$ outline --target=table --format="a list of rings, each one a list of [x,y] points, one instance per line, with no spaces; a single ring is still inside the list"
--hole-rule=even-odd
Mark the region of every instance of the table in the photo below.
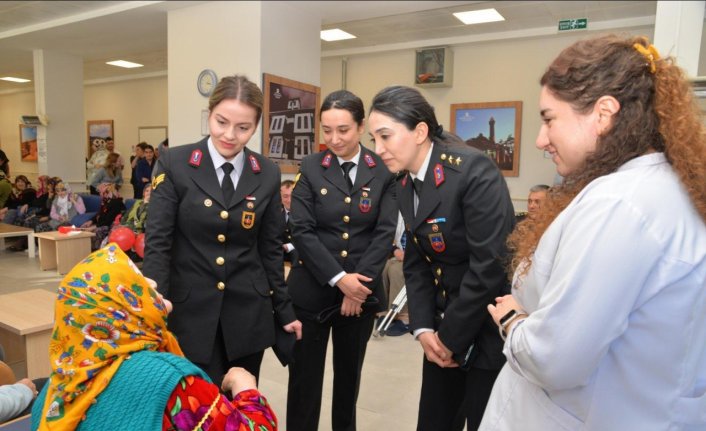
[[[6,357],[5,361],[13,370],[18,380],[27,377],[31,379],[49,376],[51,369],[49,354],[49,343],[54,323],[54,308],[57,295],[42,288],[24,291],[0,295],[0,341],[5,349]]]
[[[28,245],[28,253],[30,258],[34,258],[36,253],[35,252],[35,244],[33,235],[34,233],[33,229],[16,226],[4,223],[0,223],[0,250],[5,250],[5,245],[4,238],[9,237],[26,236]]]
[[[71,270],[76,264],[91,253],[91,238],[95,236],[95,233],[81,231],[68,234],[62,234],[57,231],[49,232],[35,233],[34,236],[39,239],[39,248],[40,270],[47,270],[56,268],[59,274],[65,274]]]

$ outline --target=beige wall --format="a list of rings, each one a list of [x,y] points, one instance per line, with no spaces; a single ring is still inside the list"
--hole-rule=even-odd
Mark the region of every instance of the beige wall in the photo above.
[[[127,161],[132,151],[132,146],[138,143],[138,126],[167,126],[167,77],[153,78],[89,85],[84,86],[84,116],[86,120],[105,120],[112,119],[114,123],[114,137],[117,149]],[[38,166],[36,162],[24,162],[20,161],[19,136],[19,118],[21,114],[35,114],[34,92],[19,92],[10,94],[0,95],[0,147],[7,153],[10,163],[12,176],[24,173],[33,181],[38,174]],[[129,185],[130,170],[126,169],[123,173],[126,181]],[[74,156],[85,160],[86,155],[85,151]],[[87,149],[86,144],[82,148]]]
[[[598,34],[581,32],[553,36],[484,42],[453,46],[454,64],[452,87],[432,88],[419,88],[427,100],[435,107],[437,118],[445,129],[450,129],[450,105],[456,103],[498,102],[503,101],[522,101],[523,107],[519,177],[506,177],[516,211],[526,211],[526,198],[530,187],[539,183],[552,184],[555,176],[554,166],[534,145],[540,124],[537,106],[540,89],[538,81],[545,68],[560,51],[574,41]],[[363,101],[367,110],[376,92],[388,85],[414,85],[415,50],[411,49],[398,51],[347,56],[347,89],[357,94]],[[343,62],[342,57],[322,58],[322,97],[342,87],[341,81]],[[634,29],[630,33],[652,37],[653,27]],[[370,145],[367,135],[363,144]]]

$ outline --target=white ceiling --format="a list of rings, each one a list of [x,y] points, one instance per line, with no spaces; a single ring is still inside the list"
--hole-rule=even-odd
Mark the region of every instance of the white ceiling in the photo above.
[[[531,36],[539,29],[545,31],[555,29],[559,19],[588,18],[590,28],[612,28],[654,22],[657,1],[360,1],[289,1],[303,9],[322,15],[322,29],[339,28],[356,35],[357,39],[335,42],[322,42],[322,56],[345,55],[410,46],[430,46],[436,41],[461,43],[495,35]],[[0,76],[13,76],[33,79],[32,49],[54,50],[81,57],[84,61],[84,77],[87,82],[133,75],[167,74],[167,12],[196,5],[198,1],[0,1]],[[507,20],[503,22],[466,26],[452,16],[452,12],[489,8],[494,6]],[[106,65],[105,61],[119,59],[145,64],[142,68],[124,69]],[[0,92],[27,88],[33,83],[19,84],[0,81]]]

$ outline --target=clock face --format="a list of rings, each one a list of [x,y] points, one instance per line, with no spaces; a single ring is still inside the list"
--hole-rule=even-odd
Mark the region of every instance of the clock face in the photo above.
[[[216,86],[217,82],[217,77],[214,71],[209,69],[205,69],[199,74],[197,82],[197,88],[200,94],[205,97],[209,97],[213,92]]]

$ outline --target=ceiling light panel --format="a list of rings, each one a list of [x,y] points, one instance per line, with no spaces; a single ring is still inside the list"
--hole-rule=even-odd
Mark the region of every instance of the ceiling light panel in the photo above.
[[[118,60],[114,61],[106,62],[106,64],[126,68],[134,68],[143,67],[143,65],[138,63],[131,62],[122,60]]]
[[[12,82],[21,83],[31,82],[31,80],[21,78],[11,77],[2,77],[0,80],[8,81]]]
[[[357,37],[340,29],[331,29],[329,30],[322,30],[320,33],[320,37],[325,41],[336,41],[356,38]]]
[[[471,11],[453,13],[453,15],[466,25],[485,23],[503,21],[506,19],[495,9],[491,8],[492,9],[487,9]]]

